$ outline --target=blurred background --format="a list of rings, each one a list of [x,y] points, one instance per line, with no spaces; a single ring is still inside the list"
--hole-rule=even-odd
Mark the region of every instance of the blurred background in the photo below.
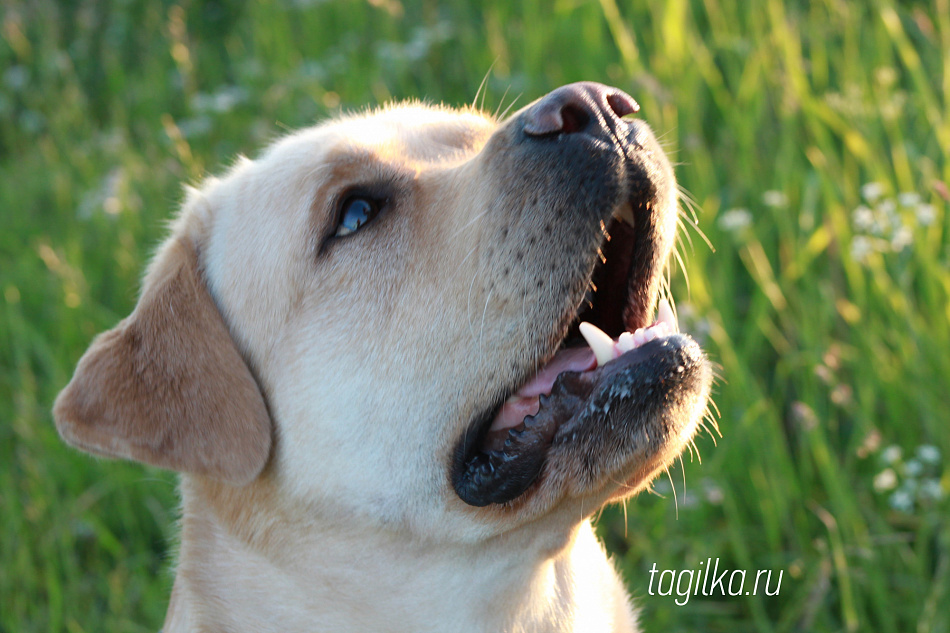
[[[634,96],[671,155],[698,226],[682,233],[684,264],[673,271],[682,328],[700,338],[722,370],[715,394],[721,432],[697,438],[700,457],[688,455],[646,495],[603,512],[598,527],[642,610],[645,631],[867,631],[895,633],[950,631],[950,272],[950,163],[950,0],[906,1],[573,0],[477,1],[339,0],[165,2],[6,0],[0,20],[0,632],[157,631],[170,591],[177,506],[174,475],[134,464],[95,460],[62,445],[51,422],[50,405],[93,336],[117,323],[134,305],[141,271],[182,197],[182,185],[224,170],[240,152],[253,156],[278,135],[336,113],[409,97],[459,106],[472,103],[484,79],[480,104],[490,111],[518,108],[562,84],[583,79],[616,85]],[[778,596],[691,596],[685,605],[648,593],[649,569],[698,569],[709,558],[736,570],[784,572]]]

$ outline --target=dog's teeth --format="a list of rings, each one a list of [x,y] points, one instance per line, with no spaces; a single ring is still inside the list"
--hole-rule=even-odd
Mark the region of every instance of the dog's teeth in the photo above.
[[[665,324],[669,329],[669,333],[676,333],[679,331],[676,317],[668,300],[664,298],[659,301],[657,319],[658,323]]]
[[[632,339],[634,347],[638,347],[642,345],[647,342],[645,330],[644,328],[639,328],[632,333]]]
[[[634,222],[632,206],[629,204],[622,205],[614,215],[632,226],[634,225]]]
[[[623,332],[618,338],[616,345],[617,348],[620,353],[625,353],[635,348],[636,346],[634,342],[633,334],[629,332]]]
[[[615,356],[613,340],[605,333],[593,324],[586,322],[582,322],[579,326],[580,332],[593,352],[597,361],[597,365],[601,366],[614,359]]]

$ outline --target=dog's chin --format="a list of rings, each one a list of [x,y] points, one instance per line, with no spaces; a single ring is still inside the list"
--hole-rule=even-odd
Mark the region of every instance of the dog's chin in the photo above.
[[[681,452],[694,433],[708,394],[710,371],[703,351],[691,337],[677,332],[676,322],[650,325],[659,273],[654,235],[648,245],[628,221],[614,216],[602,247],[603,260],[592,271],[594,294],[588,294],[545,358],[533,359],[541,368],[535,376],[522,378],[472,422],[456,447],[452,463],[452,484],[458,496],[470,506],[522,507],[534,497],[544,505],[566,496],[597,496],[601,502],[638,491]],[[596,324],[615,345],[620,334],[645,328],[645,332],[612,361],[599,363],[577,333],[581,321]],[[654,212],[655,200],[638,203],[632,210],[632,221]]]
[[[698,417],[694,405],[709,379],[705,356],[691,337],[678,333],[645,343],[608,363],[588,371],[569,371],[559,374],[549,394],[540,397],[540,410],[517,426],[499,431],[489,429],[466,461],[455,482],[456,492],[470,505],[508,504],[534,492],[546,484],[556,485],[564,492],[579,494],[603,492],[612,498],[635,492],[680,453],[695,432]]]

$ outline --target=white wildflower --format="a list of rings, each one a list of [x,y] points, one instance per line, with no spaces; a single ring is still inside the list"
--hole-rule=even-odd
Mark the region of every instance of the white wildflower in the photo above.
[[[894,509],[901,512],[910,512],[913,508],[913,499],[910,494],[903,490],[899,490],[892,494],[889,500],[890,506]]]
[[[703,491],[707,502],[713,505],[721,505],[724,499],[724,493],[721,487],[716,482],[708,478],[702,480]]]
[[[895,472],[892,468],[887,468],[874,477],[873,484],[875,491],[880,492],[885,492],[894,489],[897,485],[897,477]]]
[[[771,207],[783,207],[787,205],[788,201],[787,197],[785,193],[777,190],[769,190],[763,193],[762,200],[765,205]]]
[[[728,232],[737,233],[750,226],[752,222],[752,215],[747,209],[741,208],[734,208],[727,211],[719,218],[718,223],[720,228]]]
[[[904,465],[904,474],[908,477],[918,477],[923,471],[923,465],[919,460],[915,459],[909,459]]]
[[[941,455],[939,450],[936,446],[930,445],[920,445],[916,451],[916,456],[922,463],[932,465],[939,463]]]
[[[893,464],[901,460],[902,456],[902,451],[900,447],[896,445],[892,445],[888,447],[881,453],[881,457],[884,462],[889,464]]]
[[[869,182],[861,187],[861,192],[863,198],[872,204],[883,195],[883,186],[877,182]]]
[[[897,213],[897,203],[892,199],[887,198],[881,201],[876,206],[877,211],[893,223],[895,218],[899,217]]]
[[[918,223],[922,226],[929,226],[933,224],[936,218],[936,208],[931,204],[920,204],[916,206],[915,213]]]
[[[896,230],[891,240],[891,246],[895,252],[900,252],[913,243],[913,235],[911,229],[906,226],[902,226]]]
[[[922,482],[920,487],[919,496],[922,499],[933,500],[935,501],[943,498],[944,492],[939,480],[932,478],[928,478]]]
[[[224,86],[216,92],[212,94],[202,93],[196,94],[193,98],[191,104],[194,109],[199,112],[226,113],[232,110],[234,107],[247,100],[248,94],[246,90],[237,86]]]
[[[851,258],[860,263],[864,263],[874,249],[873,243],[871,239],[863,235],[853,237],[851,245]]]
[[[898,203],[903,207],[913,207],[917,205],[921,202],[921,198],[919,194],[915,192],[900,192],[897,197]]]
[[[864,205],[859,205],[852,213],[852,219],[855,229],[859,231],[866,232],[870,230],[875,224],[875,219],[873,211],[868,207]]]

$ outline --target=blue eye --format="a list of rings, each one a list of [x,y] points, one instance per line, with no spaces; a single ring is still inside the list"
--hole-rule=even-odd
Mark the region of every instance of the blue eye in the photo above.
[[[385,201],[378,200],[362,196],[353,196],[346,198],[341,206],[340,219],[334,237],[346,236],[354,233],[375,218],[379,213]]]

